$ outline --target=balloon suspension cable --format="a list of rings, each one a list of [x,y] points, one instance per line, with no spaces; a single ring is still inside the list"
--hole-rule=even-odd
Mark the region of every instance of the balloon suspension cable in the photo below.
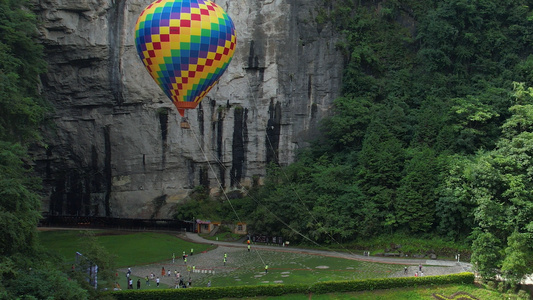
[[[255,197],[247,192],[247,196],[251,198],[255,203],[263,207],[269,213],[278,221],[293,232],[300,236],[304,239],[317,246],[324,247],[318,243],[302,233],[291,226],[268,208],[268,207]],[[242,222],[238,214],[234,208],[222,185],[217,176],[215,171],[212,166],[208,158],[206,153],[202,147],[200,143],[197,135],[194,129],[190,131],[192,131],[205,159],[209,166],[220,187],[223,192],[225,197],[230,205],[239,222],[243,223]],[[215,156],[213,155],[214,160],[223,168],[226,169],[222,162]],[[238,180],[233,181],[238,183],[240,188],[247,191],[245,187],[240,184]],[[260,258],[264,262],[264,261],[257,250],[255,249]],[[349,250],[347,251],[353,255]],[[232,175],[232,179],[235,179]],[[303,201],[300,199],[301,203]]]
[[[191,130],[192,131],[196,141],[205,159],[208,164],[211,171],[212,171],[213,175],[217,181],[219,187],[223,193],[226,200],[227,200],[239,223],[243,224],[242,220],[241,219],[230,200],[215,171],[207,156],[207,155],[202,146],[195,131]],[[259,251],[258,250],[254,248],[255,251],[262,262],[265,266],[265,262]],[[223,165],[219,162],[221,161],[216,160],[222,167]]]
[[[301,206],[306,210],[312,219],[316,224],[321,224],[314,215],[305,204],[295,188],[291,185],[290,187],[292,192],[294,193],[300,202]],[[354,254],[352,251],[346,248],[329,233],[330,232],[325,231],[328,236],[338,245],[349,253]],[[249,91],[252,96],[253,101],[257,103],[256,98],[251,85],[249,78],[246,76],[248,84]],[[293,229],[288,225],[286,226],[306,239],[317,245],[321,246],[316,242],[305,236],[299,232]],[[267,133],[266,137],[268,144],[273,152],[275,153],[278,151],[275,151],[269,136]],[[280,168],[281,171],[287,180],[289,182],[289,178],[284,169]]]

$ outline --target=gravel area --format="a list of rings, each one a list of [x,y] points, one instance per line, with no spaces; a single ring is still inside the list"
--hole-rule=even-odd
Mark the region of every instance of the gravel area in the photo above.
[[[176,283],[176,277],[174,271],[179,272],[184,282],[187,282],[190,276],[193,285],[198,280],[214,274],[227,273],[231,273],[235,268],[235,263],[224,265],[224,253],[228,253],[228,261],[235,252],[243,252],[243,249],[232,247],[219,246],[215,249],[207,252],[195,254],[187,257],[187,264],[183,262],[181,255],[176,257],[174,263],[170,260],[151,264],[131,267],[132,275],[144,278],[154,272],[155,277],[159,277],[162,283],[166,284],[173,287]],[[171,271],[170,277],[168,275],[162,276],[162,267],[166,272]],[[127,267],[117,270],[121,272],[127,272]],[[192,267],[196,268],[193,273]],[[142,281],[143,287],[146,282]]]
[[[217,242],[204,240],[197,236],[189,233],[186,235],[181,234],[179,237],[190,241],[217,244],[217,248],[213,250],[201,253],[197,253],[187,257],[187,265],[183,261],[181,255],[177,256],[174,262],[171,260],[145,265],[137,266],[131,266],[132,275],[143,278],[148,275],[154,272],[155,277],[160,277],[162,283],[174,287],[176,283],[175,271],[180,273],[182,280],[186,282],[191,278],[193,288],[196,282],[202,282],[201,286],[205,286],[206,277],[222,273],[230,274],[237,268],[247,267],[245,263],[246,259],[240,259],[247,254],[246,246],[242,244],[222,242]],[[420,261],[422,265],[423,276],[440,275],[450,274],[471,271],[471,264],[463,263],[459,264],[454,262],[444,261]],[[392,277],[414,276],[419,269],[419,261],[372,257],[365,257],[356,255],[356,259],[385,263],[404,264],[408,267],[406,274],[402,271],[389,275]],[[346,257],[346,253],[340,253],[308,250],[286,247],[281,248],[277,247],[265,247],[261,248],[266,250],[302,253],[312,253],[315,255],[324,255],[331,256]],[[161,272],[164,266],[166,272],[170,270],[172,274],[163,276]],[[224,254],[226,253],[228,257],[226,265],[224,265]],[[120,272],[126,272],[128,268],[119,269]],[[143,288],[146,283],[142,280]],[[193,273],[192,265],[195,269]]]

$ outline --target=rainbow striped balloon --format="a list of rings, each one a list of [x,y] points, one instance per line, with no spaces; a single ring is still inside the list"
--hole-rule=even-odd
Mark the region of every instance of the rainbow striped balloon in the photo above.
[[[194,109],[202,99],[218,81],[221,76],[227,68],[233,56],[236,46],[235,26],[230,18],[221,7],[212,2],[203,0],[157,0],[143,10],[137,21],[135,29],[135,42],[137,51],[148,72],[177,108],[180,114],[184,117],[184,109]]]

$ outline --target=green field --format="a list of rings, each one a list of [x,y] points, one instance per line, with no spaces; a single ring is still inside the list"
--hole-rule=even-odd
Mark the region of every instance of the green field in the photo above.
[[[125,267],[137,265],[141,265],[171,259],[173,252],[178,258],[183,251],[189,252],[194,247],[196,254],[213,248],[213,246],[202,244],[191,243],[178,238],[172,234],[148,232],[140,232],[136,233],[111,231],[95,231],[95,235],[99,243],[111,254],[116,256],[116,261],[117,267]],[[79,231],[73,230],[64,230],[60,231],[44,231],[39,234],[40,240],[44,247],[61,256],[67,261],[73,261],[77,251],[80,251],[83,241],[82,236]]]
[[[310,284],[323,281],[333,281],[388,277],[391,273],[403,270],[403,265],[383,264],[298,253],[270,251],[250,252],[245,250],[231,253],[226,268],[231,269],[230,273],[218,272],[214,275],[208,275],[195,278],[195,286],[205,286],[210,279],[213,287],[250,285],[287,284]],[[197,254],[214,248],[214,246],[187,242],[171,234],[146,232],[142,233],[107,231],[95,231],[96,240],[110,253],[117,256],[117,265],[121,268],[148,265],[154,263],[171,260],[172,252],[179,258],[183,250],[188,252],[192,246]],[[456,292],[465,292],[479,299],[518,299],[516,295],[499,293],[495,291],[472,285],[451,285],[374,291],[351,293],[338,293],[322,295],[285,295],[281,297],[260,297],[256,299],[373,299],[436,299],[433,294],[451,298]],[[79,231],[66,231],[40,231],[40,241],[44,247],[64,258],[65,262],[73,262],[74,253],[80,249],[83,239]],[[154,282],[148,288],[141,277],[142,289],[155,289]],[[119,282],[124,288],[125,280],[121,273]],[[263,265],[269,264],[269,272],[265,274]],[[170,288],[162,283],[160,289]],[[133,276],[135,286],[138,277]]]
[[[203,286],[210,279],[213,286],[233,286],[248,285],[277,284],[281,283],[288,284],[294,284],[298,283],[309,284],[324,281],[350,280],[388,277],[391,273],[403,270],[403,265],[397,265],[373,263],[338,258],[287,252],[261,251],[260,255],[244,251],[232,255],[227,266],[231,267],[235,264],[235,268],[230,275],[220,274],[210,276],[198,280],[198,284]],[[268,273],[264,274],[264,262],[269,265]]]

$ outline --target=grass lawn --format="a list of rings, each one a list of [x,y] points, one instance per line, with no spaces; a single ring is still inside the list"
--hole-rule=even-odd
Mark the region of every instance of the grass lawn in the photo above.
[[[213,236],[209,234],[198,234],[203,238],[208,240],[219,241],[236,241],[245,236],[229,232],[220,232],[222,233],[218,233]]]
[[[111,254],[116,256],[117,267],[126,267],[136,265],[141,265],[171,259],[174,252],[177,258],[181,257],[183,251],[189,252],[192,247],[196,254],[212,248],[212,246],[187,242],[171,234],[151,232],[142,232],[136,233],[108,231],[95,231],[95,235],[99,243]],[[63,230],[61,231],[43,231],[39,233],[40,241],[44,247],[61,256],[68,262],[74,261],[75,254],[81,247],[82,240],[78,230]]]
[[[347,280],[388,277],[391,273],[403,270],[403,265],[382,264],[337,258],[297,253],[269,251],[251,252],[244,251],[230,255],[227,267],[235,267],[231,274],[218,273],[198,280],[198,285],[203,286],[210,280],[213,287],[249,285],[278,284],[282,283],[289,284],[309,284],[324,281]],[[265,274],[264,266],[266,262],[269,266],[268,273]]]
[[[205,286],[210,279],[213,287],[249,285],[287,284],[309,284],[326,281],[351,280],[388,277],[392,273],[403,270],[403,265],[372,263],[346,259],[297,253],[260,250],[249,252],[244,250],[231,253],[225,268],[232,268],[231,273],[220,272],[195,279],[195,286]],[[215,248],[209,245],[186,242],[171,234],[154,232],[135,232],[95,231],[95,236],[100,244],[117,257],[117,267],[132,267],[170,260],[173,252],[179,260],[183,251],[188,253],[192,247],[197,254]],[[487,300],[498,299],[517,299],[516,295],[504,294],[473,285],[446,285],[444,286],[429,286],[425,287],[370,291],[353,293],[336,293],[320,295],[286,295],[279,297],[259,297],[255,299],[315,299],[319,300],[334,299],[359,299],[363,300],[396,299],[436,299],[433,294],[440,295],[442,299],[451,299],[458,292],[465,292],[479,299]],[[73,261],[75,254],[81,247],[80,232],[75,230],[66,230],[62,231],[43,231],[39,233],[41,244],[46,248],[63,257],[67,263]],[[134,289],[139,278],[141,282],[141,289],[157,289],[154,282],[148,288],[144,279],[133,275]],[[125,274],[120,273],[117,279],[123,289],[127,289]],[[172,288],[162,282],[159,289]],[[264,269],[265,264],[270,266],[267,274]]]

